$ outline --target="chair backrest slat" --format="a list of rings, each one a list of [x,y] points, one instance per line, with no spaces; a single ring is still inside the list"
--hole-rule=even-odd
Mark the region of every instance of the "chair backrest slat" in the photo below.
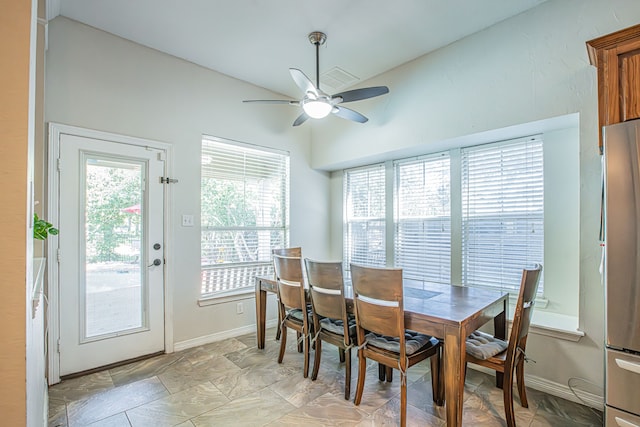
[[[342,262],[322,262],[305,259],[305,264],[307,271],[307,275],[311,296],[314,311],[317,315],[334,319],[346,320],[346,304],[344,300],[344,288]]]
[[[401,347],[404,348],[404,322],[402,269],[389,269],[366,267],[351,264],[351,273],[357,322],[359,327],[375,333],[392,337],[399,337],[401,341]]]
[[[274,254],[273,258],[276,277],[278,284],[278,292],[281,303],[286,307],[302,309],[306,308],[302,270],[301,258],[292,256],[282,256]]]
[[[542,268],[541,264],[537,264],[530,269],[524,269],[523,271],[518,299],[515,310],[511,334],[509,340],[510,344],[517,345],[518,342],[528,334],[530,324],[534,306]]]
[[[272,249],[272,254],[275,255],[286,256],[297,257],[301,258],[302,256],[302,248],[300,247],[292,247],[290,248],[280,248]]]
[[[356,299],[357,321],[360,326],[366,330],[374,333],[391,337],[400,337],[400,333],[401,329],[398,324],[398,307],[393,307],[374,304],[371,304],[360,299]]]

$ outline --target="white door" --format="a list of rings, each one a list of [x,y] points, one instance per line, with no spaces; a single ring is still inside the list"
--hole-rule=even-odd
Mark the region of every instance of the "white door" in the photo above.
[[[145,147],[72,135],[61,134],[59,149],[59,314],[60,328],[59,355],[61,376],[83,371],[164,350],[164,294],[163,186],[158,179],[165,174],[161,151]]]

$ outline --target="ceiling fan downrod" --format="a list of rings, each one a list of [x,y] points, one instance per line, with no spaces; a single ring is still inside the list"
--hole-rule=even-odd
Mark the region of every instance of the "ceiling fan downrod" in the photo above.
[[[315,31],[317,32],[311,32],[308,36],[309,41],[316,47],[316,88],[320,91],[319,68],[319,47],[326,42],[326,33]]]

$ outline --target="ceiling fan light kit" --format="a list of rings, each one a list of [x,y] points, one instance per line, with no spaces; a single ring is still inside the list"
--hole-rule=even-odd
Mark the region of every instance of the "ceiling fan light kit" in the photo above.
[[[304,95],[300,101],[292,100],[246,100],[242,102],[249,103],[288,104],[288,105],[301,106],[303,111],[294,121],[293,126],[299,126],[309,118],[320,119],[332,114],[341,118],[361,123],[367,122],[368,118],[357,112],[339,104],[367,99],[389,93],[388,87],[384,86],[371,87],[351,90],[332,95],[327,94],[321,91],[319,77],[319,47],[326,42],[326,34],[316,31],[309,34],[308,39],[316,48],[316,85],[302,72],[294,67],[289,69],[291,76],[298,87],[303,91]]]
[[[319,119],[323,118],[327,116],[331,113],[333,107],[327,100],[317,99],[319,100],[311,99],[304,99],[302,102],[302,107],[304,111],[310,118]]]

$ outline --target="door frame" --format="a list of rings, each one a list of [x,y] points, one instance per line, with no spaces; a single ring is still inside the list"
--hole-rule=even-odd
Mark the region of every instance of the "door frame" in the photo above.
[[[59,146],[61,135],[71,135],[150,148],[160,151],[164,157],[165,167],[164,173],[165,177],[172,177],[172,145],[167,143],[74,126],[57,123],[49,122],[48,126],[47,193],[47,203],[48,221],[54,224],[59,224],[59,189],[60,185],[58,170]],[[48,300],[47,321],[49,333],[47,346],[48,366],[48,385],[60,383],[60,355],[59,351],[60,325],[59,287],[58,236],[51,236],[46,240],[47,250],[47,273],[48,289],[47,296]],[[171,198],[172,190],[171,185],[164,185],[164,191],[163,222],[165,259],[163,293],[164,291],[164,353],[170,353],[174,352],[173,307],[173,282],[172,277],[173,253],[172,246],[173,228],[171,224]]]

